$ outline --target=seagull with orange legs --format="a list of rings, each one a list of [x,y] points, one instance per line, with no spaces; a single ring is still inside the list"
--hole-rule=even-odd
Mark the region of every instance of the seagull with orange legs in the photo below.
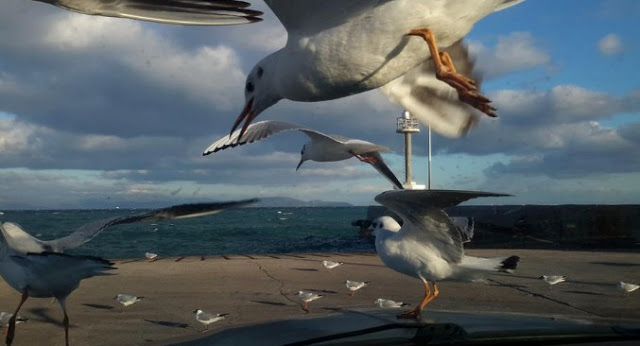
[[[304,304],[304,310],[308,312],[309,310],[309,303],[315,300],[322,298],[324,296],[311,292],[299,291],[297,295],[298,299],[302,301]]]
[[[491,14],[522,2],[522,0],[459,0],[453,1],[431,0],[334,0],[312,1],[286,0],[264,0],[287,32],[287,41],[284,47],[260,60],[247,76],[244,89],[245,105],[233,126],[232,132],[242,124],[239,139],[258,115],[283,99],[304,102],[312,102],[336,99],[379,88],[393,102],[397,103],[435,131],[453,138],[465,135],[476,122],[480,112],[495,117],[495,109],[489,105],[490,100],[479,93],[479,83],[470,79],[474,74],[474,63],[462,41],[478,21]],[[250,2],[223,0],[198,1],[180,0],[125,0],[108,2],[97,0],[37,0],[87,14],[122,17],[176,24],[217,25],[250,23],[262,20],[262,13],[249,8]]]
[[[368,281],[355,281],[347,280],[344,282],[346,287],[350,292],[349,295],[352,296],[355,294],[355,291],[359,290],[367,286],[372,282]]]
[[[422,280],[425,288],[425,296],[415,308],[398,316],[400,318],[419,318],[424,307],[440,294],[436,282],[445,280],[464,281],[483,281],[486,274],[515,269],[519,260],[518,256],[491,258],[483,258],[468,256],[464,253],[461,228],[455,225],[443,209],[457,205],[466,200],[478,197],[496,197],[508,195],[482,192],[441,190],[403,190],[401,191],[388,191],[378,195],[374,199],[402,218],[403,222],[402,227],[394,218],[387,216],[379,217],[372,222],[370,228],[375,238],[375,246],[378,254],[384,264],[390,268],[401,273]]]

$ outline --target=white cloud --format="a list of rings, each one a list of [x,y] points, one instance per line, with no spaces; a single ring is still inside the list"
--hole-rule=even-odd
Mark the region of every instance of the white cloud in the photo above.
[[[513,32],[506,36],[500,36],[496,45],[494,48],[488,48],[479,42],[469,41],[469,48],[471,53],[477,56],[478,61],[477,64],[479,72],[487,79],[498,77],[512,72],[529,69],[549,63],[550,57],[547,53],[537,46],[532,34],[528,32]]]
[[[622,43],[618,35],[613,34],[609,34],[604,37],[598,42],[598,48],[601,53],[608,56],[615,55],[622,51],[623,47],[622,48]]]

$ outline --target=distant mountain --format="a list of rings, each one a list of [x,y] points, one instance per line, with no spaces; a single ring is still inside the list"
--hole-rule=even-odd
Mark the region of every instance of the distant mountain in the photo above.
[[[304,201],[292,198],[286,197],[261,197],[259,202],[251,205],[250,207],[348,207],[354,205],[344,202],[334,202],[314,200],[312,201]]]

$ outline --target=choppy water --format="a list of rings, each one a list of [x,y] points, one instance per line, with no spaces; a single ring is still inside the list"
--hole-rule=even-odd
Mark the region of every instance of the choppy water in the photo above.
[[[91,241],[68,253],[93,255],[108,258],[141,258],[147,252],[157,253],[161,256],[178,256],[275,253],[331,252],[357,252],[373,250],[373,245],[358,237],[358,230],[350,222],[366,217],[366,207],[345,207],[317,208],[252,208],[232,209],[216,215],[200,218],[116,226],[105,231]],[[141,213],[145,210],[116,210],[5,211],[0,220],[4,222],[17,222],[28,232],[41,239],[52,239],[67,235],[85,223],[123,215]]]

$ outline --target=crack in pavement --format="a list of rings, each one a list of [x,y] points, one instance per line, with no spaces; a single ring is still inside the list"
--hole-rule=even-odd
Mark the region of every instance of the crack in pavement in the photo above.
[[[308,311],[304,309],[304,307],[296,301],[293,300],[287,295],[283,292],[284,282],[270,274],[261,264],[257,263],[258,269],[265,273],[266,276],[279,283],[279,288],[278,288],[280,295],[290,302],[294,304],[299,305],[302,310],[308,313]]]
[[[537,293],[518,286],[503,283],[490,278],[489,277],[488,281],[492,282],[501,286],[506,287],[513,288],[519,291],[541,298],[563,305],[573,308],[586,313],[592,315],[599,317],[605,317],[605,316],[586,310],[571,304],[567,302],[552,298],[543,294]]]

